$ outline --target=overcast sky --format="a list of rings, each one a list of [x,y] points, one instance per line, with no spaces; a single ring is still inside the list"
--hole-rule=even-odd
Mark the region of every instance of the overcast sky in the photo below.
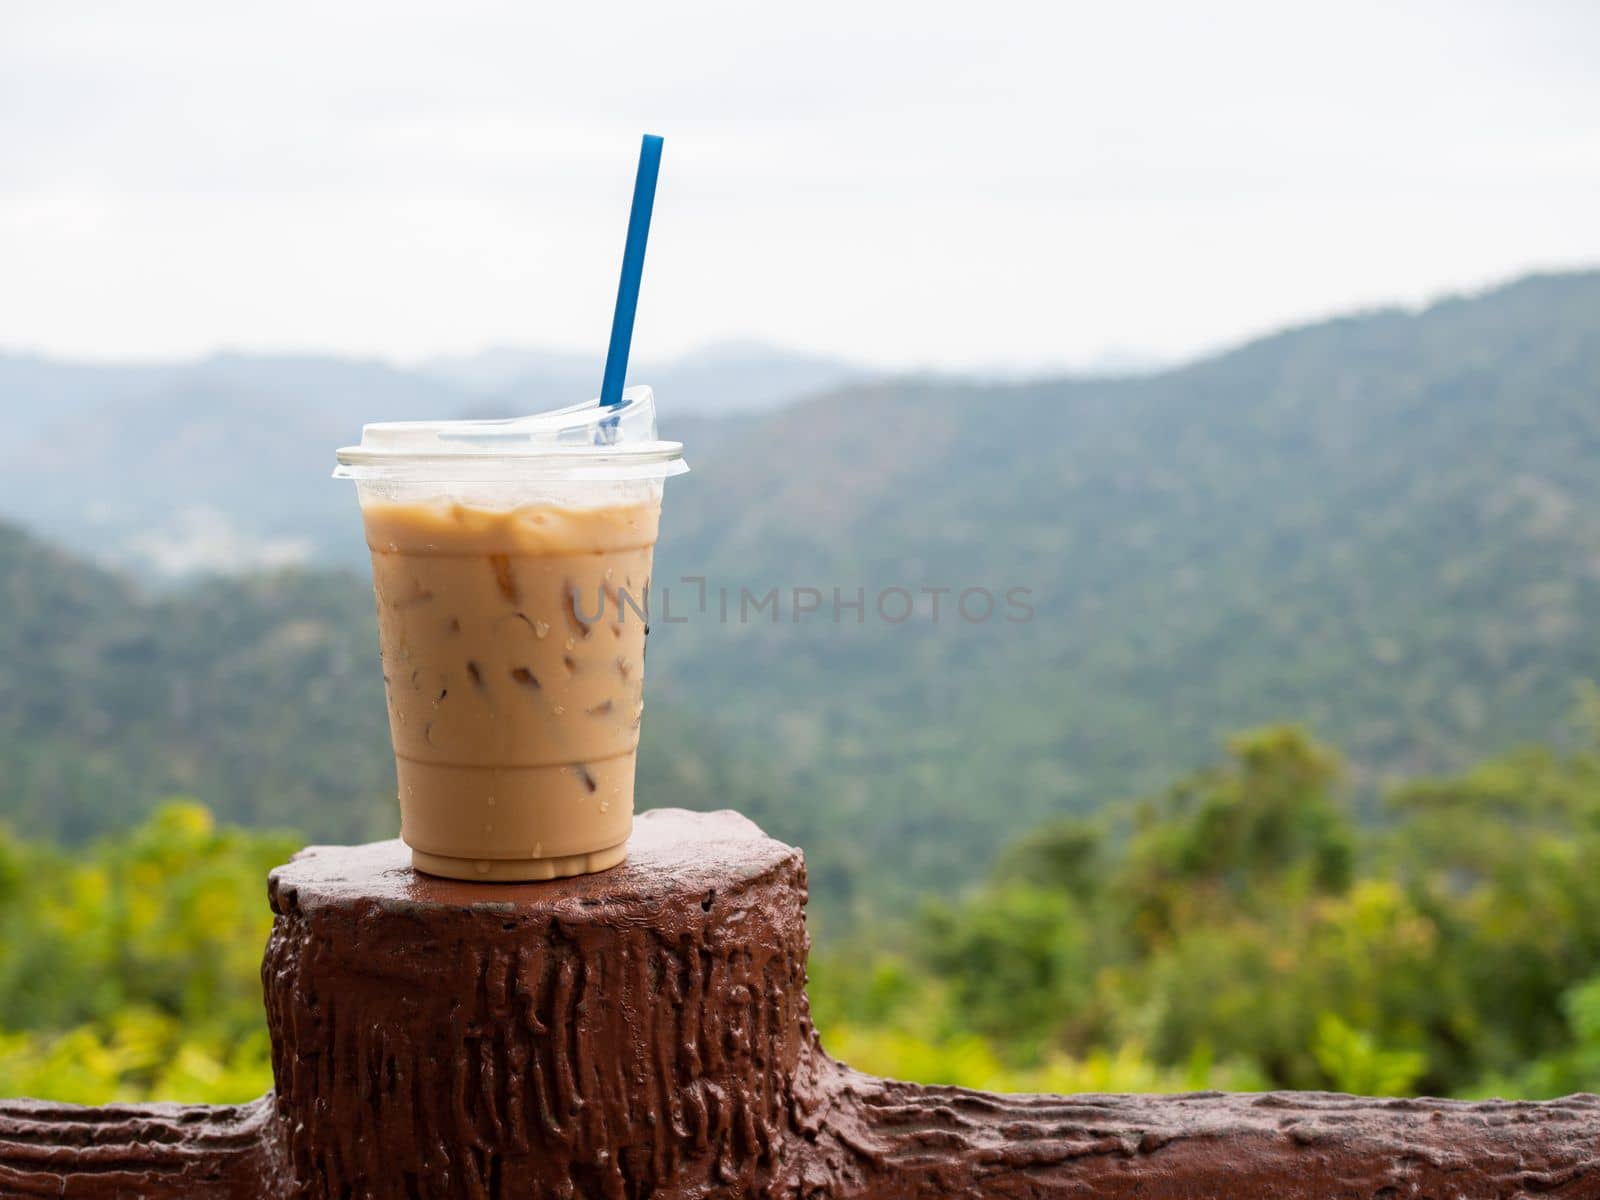
[[[599,352],[606,340],[640,132],[663,133],[666,147],[635,348],[652,357],[726,338],[757,338],[899,366],[1032,366],[1088,362],[1110,349],[1179,357],[1295,321],[1385,301],[1411,303],[1539,268],[1600,264],[1600,3],[1545,3],[964,3],[644,4],[120,3],[0,0],[0,347],[93,357],[167,357],[227,348],[329,350],[408,360],[506,342]]]

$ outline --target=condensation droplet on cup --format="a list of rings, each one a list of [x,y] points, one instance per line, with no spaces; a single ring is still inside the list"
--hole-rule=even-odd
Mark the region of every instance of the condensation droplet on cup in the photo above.
[[[496,803],[495,797],[489,796],[485,798],[487,806],[494,807]]]
[[[493,828],[492,824],[485,823],[484,828],[484,833],[489,834],[493,832]]]
[[[481,874],[488,874],[491,869],[491,864],[486,861],[480,861],[475,864],[477,871]]]
[[[555,705],[553,709],[554,714],[559,716],[564,714],[565,710],[564,706],[560,705]]]
[[[565,645],[568,650],[575,649],[576,642],[574,637],[569,636],[566,640]]]
[[[603,813],[609,811],[609,801],[605,799],[602,799],[599,804],[599,811]]]
[[[542,842],[536,842],[532,853],[532,857],[537,858],[543,858],[543,853]]]
[[[535,633],[537,638],[542,639],[546,637],[550,631],[550,627],[548,623],[542,620],[536,620],[534,626]]]

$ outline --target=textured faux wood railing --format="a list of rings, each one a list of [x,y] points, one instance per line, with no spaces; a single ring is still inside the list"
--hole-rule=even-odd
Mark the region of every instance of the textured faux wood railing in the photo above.
[[[272,875],[269,891],[276,919],[263,970],[277,1090],[240,1107],[120,1106],[89,1109],[24,1101],[0,1102],[0,1196],[196,1198],[339,1197],[914,1197],[1369,1198],[1600,1197],[1600,1100],[1588,1095],[1543,1103],[1374,1100],[1319,1094],[1143,1096],[1004,1096],[872,1079],[829,1060],[812,1030],[805,994],[804,871],[801,856],[735,815],[667,812],[641,816],[627,865],[595,877],[529,885],[467,885],[413,875],[399,843],[309,850]]]

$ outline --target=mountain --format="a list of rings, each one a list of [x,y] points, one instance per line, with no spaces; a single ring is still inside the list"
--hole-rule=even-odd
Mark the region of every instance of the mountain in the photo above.
[[[333,449],[357,436],[364,416],[377,410],[401,420],[460,410],[469,398],[430,380],[378,363],[321,357],[224,354],[177,367],[85,367],[0,358],[0,411],[8,422],[23,413],[20,431],[0,444],[0,512],[96,558],[164,577],[326,559],[354,561],[362,543],[348,520],[350,497],[329,479]]]
[[[0,354],[0,409],[7,423],[7,443],[14,446],[39,436],[55,425],[77,418],[81,414],[107,402],[125,402],[169,381],[180,369],[169,365],[104,365],[56,361],[34,354]]]
[[[314,563],[361,564],[364,558],[348,487],[329,480],[335,448],[358,439],[362,423],[378,419],[512,415],[571,402],[594,392],[601,369],[578,357],[505,350],[410,371],[377,361],[320,356],[221,354],[187,364],[121,366],[60,363],[31,356],[0,355],[0,410],[8,435],[0,444],[0,516],[8,516],[93,558],[156,579],[180,579],[199,573]],[[677,421],[708,445],[726,435],[748,415],[864,373],[831,360],[750,346],[714,349],[633,373],[656,383],[669,427]]]
[[[1226,732],[1272,720],[1300,720],[1347,751],[1368,796],[1387,780],[1455,766],[1519,740],[1558,734],[1580,684],[1600,671],[1600,272],[1529,279],[1479,297],[1448,299],[1421,312],[1379,311],[1285,332],[1180,370],[1134,379],[991,387],[897,380],[812,399],[746,430],[673,488],[656,578],[658,590],[683,575],[704,576],[731,594],[810,586],[825,592],[906,588],[919,602],[918,616],[895,625],[868,615],[720,621],[717,603],[652,645],[657,694],[706,705],[729,740],[773,767],[797,795],[775,832],[805,841],[831,832],[841,873],[871,889],[910,879],[921,887],[969,877],[1006,838],[1048,816],[1151,790],[1208,755]],[[949,611],[962,588],[1029,588],[1032,620],[968,623]],[[949,588],[937,625],[921,588]],[[673,596],[691,610],[697,587],[680,584]]]
[[[1367,798],[1388,781],[1469,763],[1523,739],[1557,736],[1583,682],[1600,670],[1600,272],[1537,277],[1418,311],[1383,310],[1291,330],[1183,368],[1132,378],[979,385],[935,377],[855,383],[738,420],[668,418],[667,431],[688,443],[695,471],[669,484],[655,587],[641,801],[739,807],[809,851],[815,891],[830,905],[890,906],[976,877],[1002,843],[1043,819],[1149,791],[1210,756],[1223,733],[1275,720],[1300,720],[1346,751]],[[217,579],[147,596],[127,581],[15,535],[0,550],[0,595],[20,617],[6,621],[0,752],[17,765],[0,778],[0,811],[27,828],[71,833],[113,824],[172,786],[198,792],[227,816],[294,824],[321,838],[392,828],[370,596],[362,570]],[[281,503],[323,488],[352,564],[361,552],[352,498],[323,477],[330,440],[298,477],[283,468]],[[221,442],[167,447],[141,480],[141,506],[185,493],[189,459],[222,461]],[[258,396],[243,410],[253,454],[288,457]],[[795,617],[798,588],[814,588],[823,611]],[[833,614],[833,590],[865,607]],[[219,497],[229,484],[221,470],[204,482]]]

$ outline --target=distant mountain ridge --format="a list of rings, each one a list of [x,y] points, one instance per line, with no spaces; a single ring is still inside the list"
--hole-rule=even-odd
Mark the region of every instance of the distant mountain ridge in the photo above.
[[[192,361],[168,363],[80,363],[0,350],[0,413],[9,434],[0,444],[0,519],[9,517],[97,560],[158,580],[282,565],[359,562],[343,493],[325,485],[333,448],[354,440],[368,420],[513,416],[572,403],[595,393],[603,365],[598,355],[499,346],[476,354],[437,357],[407,368],[379,360],[323,354],[266,354],[225,351]],[[719,445],[750,420],[805,398],[880,381],[882,373],[839,357],[788,350],[749,340],[712,344],[674,359],[635,362],[629,378],[655,386],[666,436],[686,436],[695,452]],[[1154,369],[1147,358],[1122,353],[1101,362],[1107,373],[1142,374]],[[995,371],[984,377],[1008,380],[1033,378],[1037,372]]]
[[[216,354],[195,362],[163,365],[86,365],[0,353],[0,414],[9,434],[0,444],[0,517],[9,516],[89,556],[157,578],[303,562],[357,562],[361,553],[345,491],[328,482],[334,449],[355,440],[366,421],[515,415],[576,402],[595,394],[602,368],[580,356],[502,349],[409,370],[379,361],[320,355]],[[713,348],[667,362],[638,364],[630,377],[656,386],[667,431],[678,421],[697,433],[710,417],[727,424],[870,374],[843,361],[753,345]],[[715,441],[726,430],[704,428],[705,439]]]

